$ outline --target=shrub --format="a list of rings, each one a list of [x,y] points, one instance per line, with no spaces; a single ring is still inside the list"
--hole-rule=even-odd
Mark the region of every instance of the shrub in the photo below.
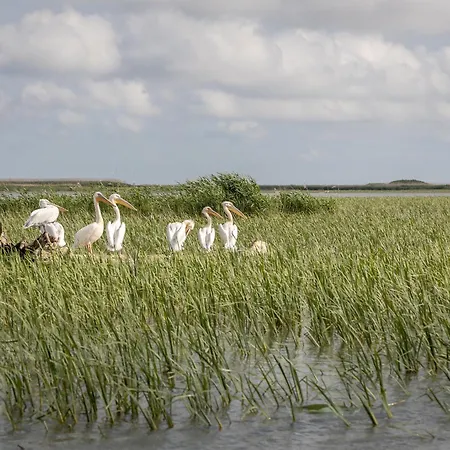
[[[279,203],[281,211],[287,213],[313,213],[322,210],[326,210],[330,211],[334,209],[335,205],[335,200],[330,198],[324,199],[314,197],[309,194],[302,192],[281,192],[279,195]]]
[[[253,178],[242,176],[234,173],[228,174],[224,173],[205,177],[201,177],[195,180],[186,182],[179,187],[181,196],[180,200],[193,212],[198,213],[204,206],[208,205],[216,209],[220,209],[221,201],[228,200],[232,202],[245,213],[259,213],[263,212],[270,206],[270,199],[262,193],[259,186]]]

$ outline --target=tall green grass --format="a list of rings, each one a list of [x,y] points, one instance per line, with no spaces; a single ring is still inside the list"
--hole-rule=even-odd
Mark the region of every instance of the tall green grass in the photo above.
[[[0,213],[7,213],[8,211],[25,213],[37,208],[39,198],[50,198],[55,202],[64,202],[66,207],[78,211],[87,209],[93,212],[92,195],[95,189],[105,192],[118,192],[136,206],[142,214],[151,215],[183,214],[192,216],[199,215],[204,206],[210,206],[214,209],[221,210],[221,203],[225,200],[232,201],[246,214],[254,215],[268,214],[281,211],[302,213],[323,210],[331,211],[335,203],[329,199],[317,199],[308,194],[282,193],[280,197],[265,195],[253,178],[232,173],[212,175],[183,183],[173,187],[163,187],[159,188],[154,186],[136,188],[127,186],[93,186],[90,192],[86,192],[86,187],[73,191],[71,196],[63,195],[58,191],[58,187],[36,191],[31,194],[26,190],[17,191],[19,197],[11,199],[0,192]],[[285,198],[293,199],[287,207]]]
[[[106,253],[104,238],[93,246],[96,254],[91,258],[82,251],[31,262],[0,255],[0,389],[4,412],[14,426],[23,418],[71,424],[104,420],[114,423],[125,418],[145,421],[151,429],[175,424],[180,407],[194,419],[221,428],[223,412],[238,402],[242,416],[257,413],[270,417],[280,408],[288,410],[293,421],[304,411],[325,410],[350,427],[353,410],[365,411],[369,422],[376,425],[382,417],[395,417],[395,398],[391,398],[392,384],[401,385],[408,396],[408,379],[426,374],[435,378],[424,384],[424,393],[446,412],[446,388],[427,390],[436,380],[449,377],[450,288],[449,200],[445,198],[391,199],[338,199],[333,213],[323,209],[311,214],[291,214],[276,212],[238,221],[240,248],[247,248],[255,238],[266,240],[271,250],[267,255],[225,252],[218,241],[210,254],[202,252],[194,233],[189,235],[183,253],[171,254],[166,243],[165,226],[171,220],[185,218],[174,210],[155,214],[143,199],[138,212],[122,210],[127,229],[125,244],[127,259]],[[93,219],[89,195],[79,212],[76,207],[81,198],[51,198],[71,210],[59,217],[70,243],[76,230]],[[34,235],[34,231],[20,229],[33,203],[23,199],[28,208],[4,208],[1,219],[12,240]],[[110,208],[103,208],[105,221],[114,216]],[[138,197],[125,197],[134,204]]]

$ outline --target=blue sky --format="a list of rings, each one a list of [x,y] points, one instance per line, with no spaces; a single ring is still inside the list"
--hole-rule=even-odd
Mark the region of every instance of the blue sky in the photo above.
[[[253,176],[260,183],[336,184],[377,182],[403,178],[415,178],[431,182],[449,182],[450,144],[450,4],[441,0],[422,2],[415,0],[250,0],[103,0],[41,1],[5,2],[0,19],[0,178],[115,178],[134,183],[171,183],[217,172],[237,172]]]

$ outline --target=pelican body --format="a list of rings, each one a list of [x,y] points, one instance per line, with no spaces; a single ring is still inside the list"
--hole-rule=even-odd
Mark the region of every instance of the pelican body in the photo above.
[[[93,199],[95,211],[95,221],[79,230],[75,235],[73,248],[86,247],[91,254],[92,252],[92,244],[98,240],[102,236],[104,229],[104,223],[100,208],[99,202],[105,203],[111,206],[115,205],[109,200],[100,192],[96,192],[93,196]]]
[[[167,239],[172,250],[175,251],[179,251],[183,250],[184,243],[190,231],[194,229],[194,225],[195,225],[193,220],[186,220],[182,222],[169,223],[167,226],[166,233]]]
[[[54,223],[49,223],[41,225],[40,228],[41,233],[46,232],[51,239],[60,247],[66,246],[65,237],[65,232],[63,226],[58,222],[52,222]]]
[[[122,205],[130,209],[137,211],[136,208],[118,194],[116,193],[110,195],[109,200],[113,205],[114,210],[116,215],[116,219],[113,222],[109,221],[106,226],[107,245],[108,251],[118,251],[122,250],[123,246],[123,242],[126,230],[126,226],[123,221],[122,223],[119,208],[117,205],[118,204]]]
[[[236,214],[241,217],[246,218],[244,214],[229,201],[222,202],[222,206],[228,221],[223,224],[219,224],[219,234],[223,243],[225,248],[235,250],[236,248],[236,243],[238,235],[238,231],[237,227],[233,222],[233,217],[230,210]]]
[[[22,228],[26,229],[32,227],[39,227],[43,225],[55,222],[58,218],[60,211],[67,211],[66,209],[60,206],[53,203],[46,199],[39,199],[39,209],[32,211],[29,217]]]
[[[211,208],[212,207],[207,206],[203,208],[202,213],[206,218],[208,224],[204,227],[199,229],[198,234],[198,238],[202,247],[207,251],[210,251],[214,242],[215,238],[215,230],[212,226],[212,220],[211,215],[223,219],[223,217]]]

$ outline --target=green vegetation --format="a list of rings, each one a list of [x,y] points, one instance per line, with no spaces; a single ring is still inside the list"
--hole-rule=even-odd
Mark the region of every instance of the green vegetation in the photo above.
[[[176,194],[154,197],[139,190],[129,190],[131,203],[140,200],[138,212],[122,210],[127,227],[125,246],[128,258],[106,254],[104,238],[94,246],[96,255],[92,259],[82,251],[56,256],[49,260],[30,262],[0,255],[0,388],[4,412],[14,425],[24,418],[44,421],[54,420],[73,426],[77,422],[144,420],[151,429],[174,425],[180,407],[188,412],[193,419],[220,427],[227,409],[239,406],[242,417],[255,413],[270,417],[286,407],[293,421],[309,411],[332,414],[348,426],[356,409],[366,412],[369,423],[376,425],[381,417],[395,417],[395,402],[409,396],[408,385],[416,376],[427,380],[420,401],[433,401],[448,414],[450,294],[449,198],[339,199],[332,213],[326,208],[308,210],[309,214],[285,214],[270,204],[266,214],[238,220],[240,248],[248,248],[255,238],[266,240],[271,251],[264,255],[225,252],[218,244],[209,255],[201,251],[194,232],[188,237],[184,252],[173,255],[168,251],[164,226],[173,219],[185,219],[172,202]],[[93,219],[90,195],[50,198],[70,210],[60,217],[70,243],[76,230]],[[11,238],[34,237],[36,232],[20,228],[37,199],[1,200],[1,219]],[[305,199],[297,194],[273,199],[286,210]],[[106,221],[113,216],[110,208],[102,207]],[[258,197],[251,182],[246,187]],[[210,198],[206,189],[202,202]],[[212,180],[199,181],[204,187]]]
[[[39,198],[50,198],[57,203],[65,202],[66,207],[75,211],[86,209],[93,212],[92,195],[95,189],[105,192],[116,191],[126,198],[144,214],[165,214],[194,216],[199,215],[203,207],[207,205],[217,210],[221,209],[221,201],[228,200],[234,202],[244,213],[252,215],[275,212],[286,209],[276,196],[270,196],[264,195],[255,180],[250,177],[244,177],[237,174],[216,174],[170,187],[166,187],[164,191],[155,186],[144,187],[112,186],[108,187],[103,185],[91,186],[89,192],[85,189],[74,193],[69,197],[49,189],[33,192],[20,192],[20,196],[15,198],[0,197],[0,211],[5,212],[9,211],[20,212],[24,214],[36,208]],[[334,204],[333,200],[327,199],[314,199],[308,194],[297,195],[296,199],[290,203],[289,212],[304,212],[311,209],[312,204],[314,212],[320,209],[331,210]]]
[[[296,213],[300,212],[307,213],[311,213],[323,210],[327,210],[332,211],[335,205],[334,200],[330,198],[326,199],[322,199],[315,197],[303,192],[289,191],[289,192],[280,192],[278,199],[280,203],[280,211],[287,213]]]

